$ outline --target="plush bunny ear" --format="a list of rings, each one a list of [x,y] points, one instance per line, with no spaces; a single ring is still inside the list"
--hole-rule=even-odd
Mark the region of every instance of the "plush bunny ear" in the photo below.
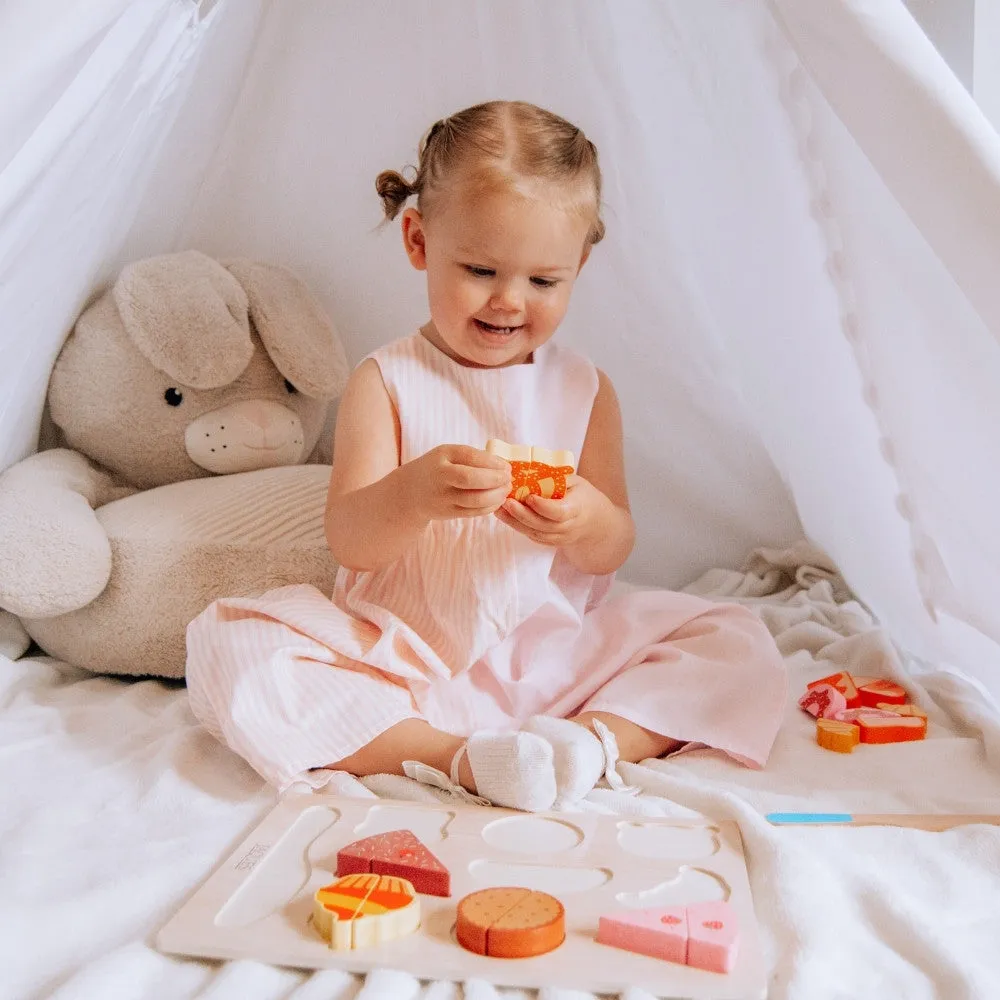
[[[209,257],[195,250],[151,257],[126,265],[113,288],[114,299],[125,328],[137,347],[152,365],[184,385],[197,389],[210,389],[227,385],[237,378],[250,361],[254,348],[250,337],[247,296],[240,284],[225,268]]]
[[[243,286],[249,300],[250,316],[267,351],[278,370],[304,395],[321,399],[334,399],[344,390],[349,372],[343,345],[330,320],[303,282],[283,267],[241,259],[224,262],[227,268]]]

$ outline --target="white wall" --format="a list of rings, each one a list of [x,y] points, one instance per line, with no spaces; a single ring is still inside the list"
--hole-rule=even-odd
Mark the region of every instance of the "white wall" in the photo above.
[[[973,93],[980,106],[995,125],[1000,129],[1000,0],[976,0],[974,60],[973,67]]]
[[[995,126],[1000,127],[1000,0],[903,0],[925,32]]]
[[[973,89],[974,37],[977,0],[903,0],[921,25],[924,31],[942,54],[953,70],[969,90]]]

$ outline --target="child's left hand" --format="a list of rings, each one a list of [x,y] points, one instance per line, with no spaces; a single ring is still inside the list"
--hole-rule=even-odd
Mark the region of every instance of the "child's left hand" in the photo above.
[[[559,548],[576,544],[591,532],[603,506],[609,503],[606,497],[588,481],[577,475],[567,475],[567,491],[564,498],[556,500],[530,495],[523,502],[508,498],[495,514],[503,523],[540,544]]]

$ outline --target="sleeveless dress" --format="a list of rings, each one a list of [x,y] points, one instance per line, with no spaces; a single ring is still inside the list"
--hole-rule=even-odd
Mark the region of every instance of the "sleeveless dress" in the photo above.
[[[321,783],[309,772],[348,757],[388,728],[407,718],[423,718],[437,728],[463,737],[481,729],[516,729],[535,713],[564,717],[585,709],[611,712],[668,737],[718,748],[749,767],[764,766],[786,703],[786,670],[773,638],[749,610],[670,591],[639,591],[608,598],[614,574],[597,577],[580,572],[557,550],[537,544],[490,516],[432,521],[403,557],[381,570],[359,572],[340,567],[332,598],[309,586],[287,586],[253,598],[217,599],[188,626],[186,674],[191,708],[205,727],[281,791],[294,782]],[[446,442],[483,448],[489,438],[581,453],[599,383],[591,361],[550,341],[535,351],[530,363],[494,369],[469,368],[454,361],[418,333],[372,353],[399,417],[403,464]]]

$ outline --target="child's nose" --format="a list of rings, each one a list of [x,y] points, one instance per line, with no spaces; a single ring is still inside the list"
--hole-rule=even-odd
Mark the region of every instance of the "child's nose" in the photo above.
[[[516,282],[508,282],[495,288],[490,303],[491,307],[498,311],[511,312],[519,311],[523,308],[524,300],[523,293]]]

